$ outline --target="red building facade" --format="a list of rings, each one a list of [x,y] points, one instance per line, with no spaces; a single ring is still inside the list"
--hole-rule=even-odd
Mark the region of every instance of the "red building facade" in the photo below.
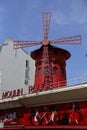
[[[32,58],[35,60],[35,64],[36,68],[35,73],[35,81],[33,91],[42,91],[46,89],[47,90],[51,88],[51,87],[56,88],[63,86],[66,86],[67,82],[66,81],[66,60],[70,57],[70,53],[67,51],[63,49],[55,47],[49,44],[48,46],[47,44],[48,48],[48,55],[51,57],[46,57],[50,60],[49,61],[47,60],[43,61],[44,57],[43,59],[43,46],[39,49],[31,53]],[[46,85],[44,83],[45,75],[48,75],[49,77],[49,81],[47,79],[47,82],[50,82],[49,87],[47,88],[43,87]]]

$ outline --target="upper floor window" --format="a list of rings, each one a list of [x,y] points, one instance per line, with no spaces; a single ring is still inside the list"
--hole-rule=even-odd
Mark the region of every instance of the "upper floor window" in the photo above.
[[[53,67],[53,72],[52,73],[56,75],[58,74],[58,68],[57,67]]]
[[[40,77],[41,73],[42,73],[41,68],[38,68],[38,74]]]
[[[29,60],[26,60],[26,67],[29,67]]]
[[[25,84],[28,85],[29,81],[29,60],[26,60],[25,73]]]
[[[65,69],[63,68],[61,68],[61,76],[64,76],[65,74]]]
[[[49,69],[47,65],[45,68],[45,75],[48,75],[49,73]]]

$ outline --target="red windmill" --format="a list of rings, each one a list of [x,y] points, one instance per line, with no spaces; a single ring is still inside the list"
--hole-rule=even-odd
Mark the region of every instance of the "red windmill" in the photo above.
[[[51,88],[56,88],[61,86],[65,86],[66,84],[66,73],[65,68],[66,64],[66,60],[70,57],[70,53],[67,51],[63,49],[52,46],[51,44],[77,44],[81,43],[81,35],[79,35],[63,38],[52,40],[48,40],[49,29],[50,25],[51,13],[49,12],[44,12],[42,16],[43,25],[44,39],[41,41],[25,41],[15,40],[14,43],[14,49],[24,48],[33,46],[42,44],[41,48],[32,52],[31,55],[31,56],[35,61],[36,68],[35,73],[35,81],[34,86],[31,91],[33,92],[47,90]]]

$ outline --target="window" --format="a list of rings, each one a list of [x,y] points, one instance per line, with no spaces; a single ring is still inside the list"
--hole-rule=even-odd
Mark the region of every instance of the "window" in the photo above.
[[[26,60],[26,64],[25,68],[26,66],[25,71],[25,84],[28,85],[29,81],[29,60]]]
[[[38,68],[38,75],[40,76],[42,72],[41,73],[41,68]]]
[[[26,67],[29,67],[29,60],[26,60]]]
[[[45,68],[45,75],[48,75],[49,73],[49,69],[47,65]]]
[[[25,80],[25,84],[28,85],[29,83],[29,81],[27,80]]]
[[[65,69],[63,68],[61,68],[61,76],[64,76],[65,74]]]
[[[30,69],[26,68],[25,73],[25,78],[28,79],[29,79],[29,70]]]
[[[0,48],[0,53],[2,49],[2,47],[3,45],[1,43]]]
[[[52,73],[56,75],[58,74],[58,70],[57,67],[53,67],[53,69]]]

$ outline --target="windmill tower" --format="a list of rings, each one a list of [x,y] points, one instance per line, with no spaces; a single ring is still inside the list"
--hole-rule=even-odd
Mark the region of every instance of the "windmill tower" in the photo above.
[[[42,45],[40,49],[36,50],[31,53],[31,56],[35,61],[36,68],[35,73],[35,79],[34,86],[31,90],[31,92],[34,92],[48,90],[52,88],[57,88],[63,86],[65,86],[67,82],[66,79],[66,61],[70,56],[71,54],[66,50],[52,46],[52,44],[77,44],[81,43],[81,35],[79,35],[63,38],[53,40],[49,40],[48,38],[49,30],[50,26],[51,14],[50,12],[44,12],[42,16],[43,25],[44,39],[41,41],[25,41],[15,40],[14,43],[14,49],[16,49],[30,47],[37,45]]]

